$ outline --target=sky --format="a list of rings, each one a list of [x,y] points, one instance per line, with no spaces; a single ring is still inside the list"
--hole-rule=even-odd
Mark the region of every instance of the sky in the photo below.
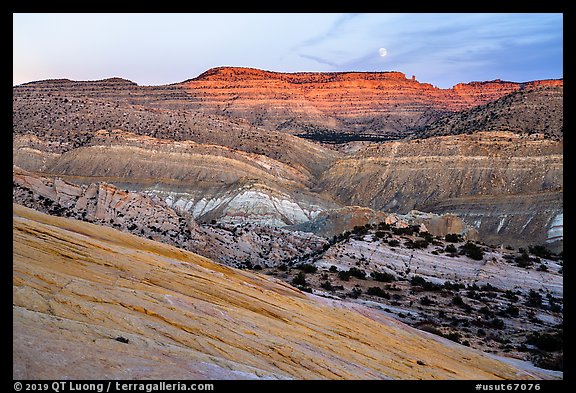
[[[192,78],[213,67],[224,66],[241,66],[281,72],[319,71],[326,72],[357,71],[399,71],[441,88],[449,88],[458,83],[499,79],[520,82],[563,77],[563,15],[559,13],[482,14],[478,13],[339,14],[335,13],[249,14],[179,14],[159,13],[155,14],[41,13],[15,13],[13,17],[13,85],[44,79],[63,78],[74,80],[94,80],[120,76],[142,85],[156,85],[176,83]]]

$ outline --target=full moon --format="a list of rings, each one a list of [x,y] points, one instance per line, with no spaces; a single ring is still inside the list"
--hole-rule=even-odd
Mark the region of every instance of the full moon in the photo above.
[[[385,57],[387,55],[387,51],[386,48],[380,48],[378,51],[380,56],[383,57]]]

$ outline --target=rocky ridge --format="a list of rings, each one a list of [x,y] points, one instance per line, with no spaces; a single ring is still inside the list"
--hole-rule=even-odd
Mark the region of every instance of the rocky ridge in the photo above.
[[[493,130],[532,134],[542,134],[551,139],[563,139],[563,86],[554,86],[546,85],[528,90],[522,89],[504,96],[498,99],[476,107],[445,116],[416,131],[408,138],[413,139],[444,135],[451,135],[474,132],[478,130],[493,131]]]

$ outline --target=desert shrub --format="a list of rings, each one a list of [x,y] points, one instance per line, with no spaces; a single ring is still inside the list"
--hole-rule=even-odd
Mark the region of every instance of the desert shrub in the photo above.
[[[542,296],[536,291],[532,289],[530,289],[526,303],[526,305],[533,307],[541,307],[542,305]]]
[[[422,248],[427,248],[429,244],[429,242],[423,239],[420,239],[416,240],[408,240],[405,244],[407,248],[417,249]]]
[[[379,239],[381,239],[385,237],[386,236],[386,232],[382,231],[376,231],[375,233],[375,237]]]
[[[283,271],[284,271],[284,272],[288,270],[288,266],[286,264],[282,264],[278,266],[278,270]]]
[[[428,297],[429,296],[424,296],[424,297],[420,299],[420,303],[425,306],[429,306],[434,304],[435,302]]]
[[[483,284],[480,288],[481,291],[492,292],[500,292],[500,289],[496,287],[491,285],[490,283]]]
[[[320,284],[320,287],[329,291],[334,291],[334,287],[329,281],[325,281]]]
[[[506,290],[504,293],[504,297],[514,302],[518,300],[518,296],[515,294],[510,290]]]
[[[329,272],[334,273],[338,271],[338,269],[335,265],[331,265],[329,269]]]
[[[372,287],[368,288],[366,293],[369,295],[381,297],[386,299],[390,299],[390,295],[381,288],[379,287]]]
[[[350,275],[349,271],[346,271],[342,270],[338,272],[338,276],[341,280],[345,281],[349,281],[350,277]]]
[[[351,267],[348,271],[350,275],[350,276],[355,277],[362,280],[366,279],[366,272],[363,270],[359,269],[355,267]]]
[[[367,224],[363,226],[355,226],[352,231],[353,234],[360,235],[366,235],[368,232],[368,228],[369,230],[370,226],[371,225]]]
[[[518,317],[519,315],[519,308],[511,304],[506,308],[505,313],[512,317]]]
[[[480,308],[479,312],[484,315],[485,318],[489,318],[494,316],[494,314],[492,310],[486,306],[482,306],[484,307]]]
[[[528,336],[527,341],[528,344],[531,344],[544,351],[550,352],[559,351],[563,349],[563,332],[550,333],[546,333],[534,332]]]
[[[355,299],[359,297],[362,293],[362,290],[358,288],[353,288],[349,295],[350,297]]]
[[[490,321],[490,327],[491,327],[495,329],[503,329],[505,328],[505,324],[503,320],[499,318],[495,318]]]
[[[531,266],[532,266],[533,262],[532,260],[526,252],[522,252],[521,255],[515,257],[514,260],[516,263],[518,267],[527,268]]]
[[[460,253],[467,256],[472,259],[477,260],[482,260],[484,255],[483,250],[475,244],[471,242],[467,242],[467,243],[460,247]]]
[[[446,281],[443,286],[445,290],[458,290],[466,288],[464,284],[453,283],[449,281]]]
[[[455,332],[453,332],[443,335],[446,338],[457,343],[460,343],[460,338],[461,338],[460,334]]]
[[[452,299],[451,304],[461,307],[463,307],[465,304],[461,296],[459,295],[455,295]]]
[[[543,245],[536,245],[532,246],[528,247],[530,253],[536,256],[549,259],[553,257],[553,253],[549,250]]]
[[[392,228],[392,232],[396,235],[406,235],[410,236],[413,235],[414,231],[414,228],[409,226],[410,227],[400,228],[396,228],[398,227]]]
[[[379,230],[390,230],[390,225],[384,222],[380,222],[377,227],[378,227]]]
[[[317,267],[314,265],[305,263],[298,266],[296,267],[301,270],[305,273],[313,273],[317,272]]]
[[[420,330],[440,336],[443,336],[442,332],[437,328],[434,326],[430,324],[426,324],[419,326],[419,328]]]
[[[479,300],[481,299],[481,295],[476,292],[475,290],[471,289],[467,291],[466,296],[469,298]]]
[[[563,354],[549,354],[538,356],[533,360],[534,365],[537,367],[552,370],[559,371],[563,371]]]
[[[429,291],[437,291],[442,289],[442,285],[435,284],[424,279],[423,277],[414,275],[411,279],[411,285],[414,286],[419,286],[423,288],[424,290]]]
[[[457,251],[456,247],[452,244],[448,244],[445,248],[445,252],[452,253],[457,253]]]
[[[385,272],[380,272],[374,271],[370,273],[370,275],[375,281],[384,282],[392,282],[396,280],[396,277],[392,274]]]
[[[445,235],[445,240],[449,242],[454,243],[459,242],[463,240],[461,236],[457,234],[451,233],[453,234],[449,234]]]
[[[262,270],[262,266],[258,265],[254,265],[253,268],[253,270]]]
[[[388,245],[391,247],[396,247],[400,245],[400,242],[399,241],[395,239],[392,239],[388,241]]]
[[[293,278],[292,283],[293,284],[299,286],[307,286],[308,284],[306,280],[306,276],[304,272],[300,272]]]

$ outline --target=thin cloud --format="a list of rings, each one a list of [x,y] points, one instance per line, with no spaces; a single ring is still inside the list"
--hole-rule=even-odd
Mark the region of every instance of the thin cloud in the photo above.
[[[329,66],[335,68],[341,67],[340,66],[340,65],[320,57],[311,55],[304,54],[300,54],[299,56],[306,59],[312,60],[318,63]]]

